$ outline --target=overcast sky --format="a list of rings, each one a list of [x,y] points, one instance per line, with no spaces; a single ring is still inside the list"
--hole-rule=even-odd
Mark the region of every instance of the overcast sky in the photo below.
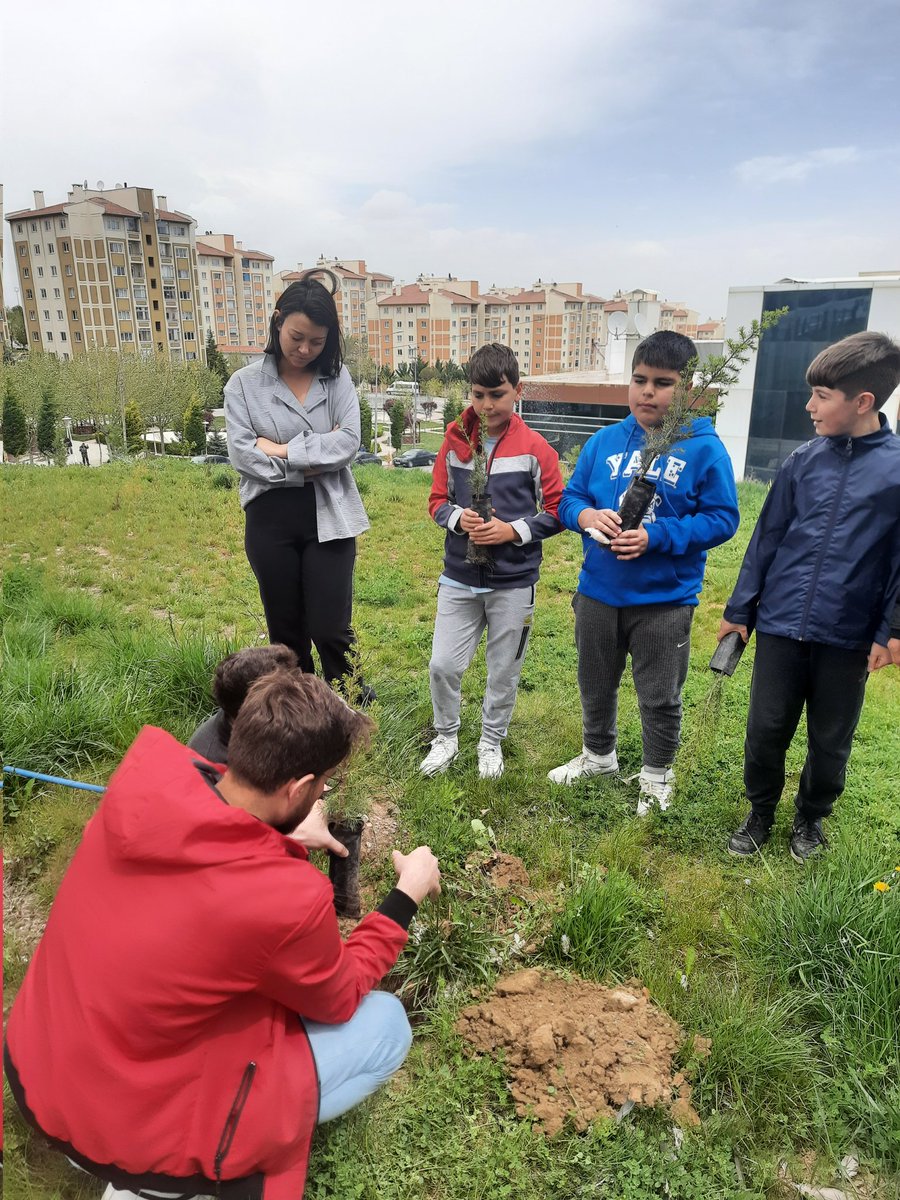
[[[897,83],[900,7],[895,1],[735,0],[680,6],[668,0],[463,0],[445,4],[406,0],[270,0],[260,5],[158,0],[142,11],[105,0],[46,0],[36,9],[18,4],[6,21],[2,53],[3,152],[0,167],[6,212],[32,206],[32,189],[43,189],[48,204],[61,201],[74,180],[152,186],[205,230],[234,233],[247,246],[274,254],[276,270],[313,262],[318,253],[366,260],[370,267],[408,282],[421,272],[477,278],[483,286],[577,279],[606,298],[618,288],[647,287],[700,310],[702,318],[725,314],[728,286],[900,268],[900,95]],[[16,279],[6,243],[7,304],[16,302]]]

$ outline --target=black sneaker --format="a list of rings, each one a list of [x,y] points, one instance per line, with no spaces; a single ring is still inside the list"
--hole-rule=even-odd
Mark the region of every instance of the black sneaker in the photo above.
[[[752,812],[732,835],[727,846],[728,853],[738,857],[750,856],[758,852],[769,839],[771,834],[771,826],[755,813]]]
[[[795,819],[790,838],[790,855],[798,863],[803,864],[811,857],[829,845],[823,832],[821,819],[808,818],[798,815]]]

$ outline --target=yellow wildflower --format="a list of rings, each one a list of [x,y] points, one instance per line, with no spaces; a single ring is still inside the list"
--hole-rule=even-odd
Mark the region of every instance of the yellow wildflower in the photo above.
[[[890,890],[890,885],[882,881],[877,881],[873,886],[874,890],[884,893]]]

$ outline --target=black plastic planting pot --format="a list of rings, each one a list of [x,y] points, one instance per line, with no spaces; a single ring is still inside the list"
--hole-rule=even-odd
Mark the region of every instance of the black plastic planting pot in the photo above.
[[[476,544],[469,538],[465,561],[471,565],[485,566],[492,562],[491,552],[489,547]],[[484,493],[472,497],[469,507],[474,511],[486,522],[492,520],[493,512],[490,493]]]
[[[630,484],[624,495],[619,511],[622,532],[636,529],[640,526],[652,503],[656,494],[656,484],[644,478],[637,477]]]
[[[329,831],[349,852],[345,859],[329,853],[329,877],[333,887],[335,911],[339,917],[359,918],[361,914],[361,907],[359,887],[359,873],[361,838],[363,826],[363,821],[359,819],[354,821],[329,821]]]

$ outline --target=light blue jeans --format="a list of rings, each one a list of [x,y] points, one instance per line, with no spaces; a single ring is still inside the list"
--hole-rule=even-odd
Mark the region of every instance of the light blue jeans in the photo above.
[[[401,1066],[411,1047],[412,1032],[402,1003],[390,993],[374,991],[364,997],[353,1017],[343,1024],[331,1025],[304,1020],[317,1068],[320,1089],[319,1124],[338,1117],[357,1105],[383,1085]]]

